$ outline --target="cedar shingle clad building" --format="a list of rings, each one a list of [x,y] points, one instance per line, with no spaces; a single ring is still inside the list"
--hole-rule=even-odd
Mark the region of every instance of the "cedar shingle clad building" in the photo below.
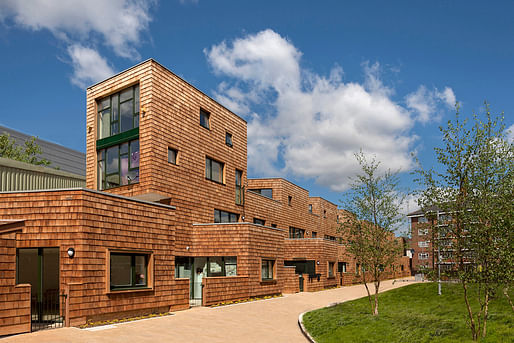
[[[245,121],[153,60],[148,60],[89,88],[87,92],[87,126],[86,189],[78,189],[0,193],[0,265],[5,276],[0,285],[0,335],[31,330],[31,320],[46,327],[58,325],[62,321],[67,325],[81,325],[90,320],[125,317],[136,314],[184,309],[196,305],[206,306],[226,301],[291,292],[312,291],[356,282],[356,268],[354,258],[347,254],[338,227],[346,212],[325,199],[310,196],[308,191],[281,178],[247,179],[247,134]],[[409,276],[408,258],[398,257],[398,269],[392,270],[388,277]]]

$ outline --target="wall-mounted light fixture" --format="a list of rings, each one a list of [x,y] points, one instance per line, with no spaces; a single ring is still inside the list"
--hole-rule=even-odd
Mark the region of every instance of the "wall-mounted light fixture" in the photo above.
[[[321,263],[318,261],[315,263],[318,265]]]
[[[69,258],[73,258],[75,255],[75,249],[70,247],[69,249],[68,247],[67,253],[69,257]]]
[[[186,246],[186,250],[189,251],[190,249],[190,247],[188,246]]]

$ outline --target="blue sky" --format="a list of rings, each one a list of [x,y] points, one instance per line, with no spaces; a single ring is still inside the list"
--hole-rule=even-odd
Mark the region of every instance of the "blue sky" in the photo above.
[[[361,148],[366,153],[375,154],[385,168],[401,169],[402,186],[415,189],[410,172],[414,165],[410,153],[415,152],[425,168],[434,165],[433,148],[441,144],[438,127],[454,116],[453,103],[458,100],[464,116],[482,110],[484,99],[489,102],[494,113],[504,111],[507,126],[513,125],[514,91],[514,3],[507,1],[365,1],[239,1],[177,0],[144,2],[135,0],[81,1],[6,0],[0,3],[0,74],[1,124],[85,152],[85,87],[148,58],[155,59],[247,120],[250,177],[282,176],[337,204],[348,184],[348,177],[358,170],[353,154]]]

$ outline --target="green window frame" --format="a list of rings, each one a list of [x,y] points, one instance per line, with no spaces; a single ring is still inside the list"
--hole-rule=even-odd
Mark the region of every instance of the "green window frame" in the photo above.
[[[110,290],[119,290],[145,288],[149,288],[149,284],[148,280],[149,276],[149,268],[150,254],[134,253],[110,252],[110,273],[109,277],[110,286]]]
[[[137,139],[106,148],[98,151],[98,189],[103,190],[135,183],[139,183],[139,161],[140,155],[139,140]]]
[[[104,98],[97,100],[98,125],[97,138],[98,140],[117,135],[131,130],[135,128],[139,127],[140,97],[139,92],[139,85],[134,85]]]
[[[214,223],[231,223],[238,222],[239,218],[239,214],[229,212],[217,209],[214,209]]]
[[[224,167],[224,163],[213,159],[208,157],[206,157],[206,164],[205,175],[206,179],[219,183],[223,184]]]
[[[263,281],[272,280],[274,279],[274,274],[275,260],[267,259],[262,259],[261,266],[261,278]]]

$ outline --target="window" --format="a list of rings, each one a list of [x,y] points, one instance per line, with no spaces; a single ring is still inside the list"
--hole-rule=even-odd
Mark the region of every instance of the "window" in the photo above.
[[[311,214],[313,212],[313,208],[312,204],[309,204],[308,206],[308,210]]]
[[[419,241],[418,244],[419,247],[429,247],[429,241]]]
[[[443,214],[441,215],[440,215],[438,219],[439,223],[444,224],[450,222],[452,220],[452,216],[448,214],[449,215]]]
[[[207,180],[208,179],[219,183],[223,183],[223,181],[224,163],[220,162],[219,162],[208,157],[206,157],[206,170],[205,175]]]
[[[311,236],[312,238],[316,238],[317,236],[317,232],[313,231],[312,230]]]
[[[336,241],[336,237],[328,235],[325,235],[324,238],[325,240]]]
[[[233,145],[232,138],[232,134],[231,134],[227,132],[226,133],[225,142],[227,146],[232,147]]]
[[[326,214],[326,210],[323,210],[323,217],[326,218],[327,217]]]
[[[418,253],[418,259],[421,260],[425,260],[429,258],[429,253]]]
[[[235,203],[239,205],[243,205],[243,193],[242,178],[243,172],[239,170],[235,169]]]
[[[289,227],[289,238],[300,239],[300,238],[304,238],[305,234],[305,231],[306,230],[293,227]]]
[[[216,209],[214,211],[214,223],[229,223],[238,222],[239,216],[238,214],[228,212]]]
[[[110,290],[117,290],[137,288],[149,288],[148,275],[149,254],[121,253],[114,252],[110,254]]]
[[[273,260],[268,260],[264,259],[262,260],[261,269],[261,278],[263,281],[266,280],[273,280],[274,278],[274,269],[275,261]]]
[[[418,234],[419,236],[428,235],[429,231],[428,233],[428,228],[419,228],[418,230]]]
[[[175,149],[169,147],[168,150],[168,162],[173,164],[177,164],[178,151]]]
[[[291,206],[292,206],[292,196],[288,196],[288,205]]]
[[[337,215],[336,220],[337,224],[338,223],[340,222],[340,218],[339,215]]]
[[[357,276],[360,275],[360,264],[358,263],[357,262],[356,267],[355,273]]]
[[[250,191],[254,192],[271,199],[273,198],[272,193],[272,189],[270,188],[264,188],[262,189],[250,189]]]
[[[265,225],[265,220],[260,219],[256,218],[254,218],[253,221],[254,224]]]
[[[140,182],[139,181],[139,140],[135,140],[110,147],[98,151],[98,189],[102,190]]]
[[[421,223],[427,223],[428,221],[426,217],[419,217],[418,222]]]
[[[277,228],[277,224],[271,224],[271,227],[276,228]]]
[[[208,129],[210,129],[210,113],[202,109],[200,109],[200,125],[205,128]]]
[[[206,257],[207,268],[206,269],[208,277],[225,276],[237,276],[237,257],[233,256],[216,256],[214,257]],[[175,257],[175,274],[176,278],[191,278],[192,267],[194,263],[194,258],[190,257]]]
[[[347,271],[347,266],[346,262],[338,262],[338,272],[341,273],[346,273]]]
[[[139,85],[135,85],[135,86],[127,88],[119,92],[104,98],[97,101],[98,117],[98,131],[97,135],[98,139],[102,139],[108,137],[131,130],[131,129],[139,127]]]
[[[328,262],[328,275],[329,279],[330,277],[334,277],[334,270],[335,262]]]

